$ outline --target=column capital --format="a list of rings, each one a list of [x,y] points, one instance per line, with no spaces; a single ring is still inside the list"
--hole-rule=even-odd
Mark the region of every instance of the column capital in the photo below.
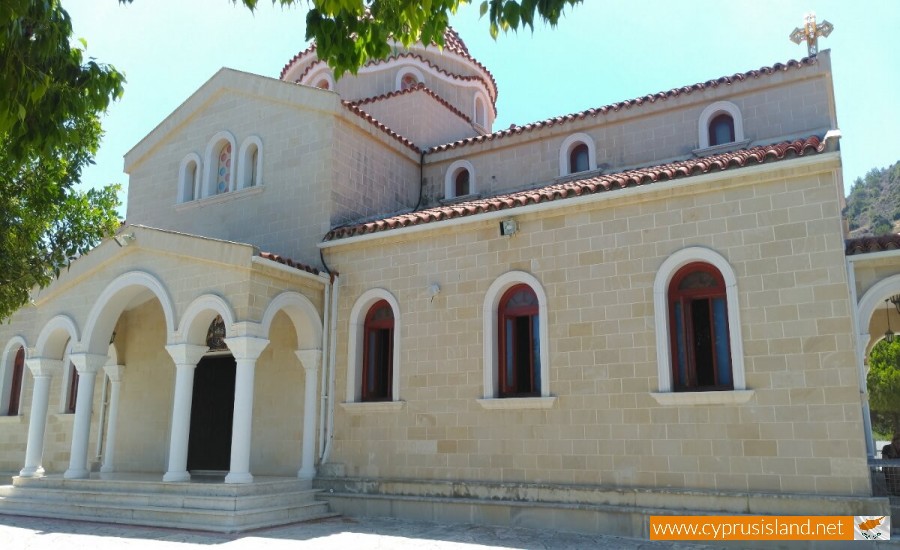
[[[70,353],[70,359],[79,374],[94,373],[98,372],[106,364],[109,359],[107,355],[84,353]]]
[[[309,371],[311,370],[318,371],[321,365],[322,359],[322,350],[318,349],[307,349],[303,350],[296,350],[295,354],[302,364],[305,370]]]
[[[121,382],[125,369],[125,365],[114,365],[108,364],[103,367],[103,369],[108,378],[113,382]]]
[[[184,343],[179,344],[171,344],[164,347],[174,361],[176,365],[196,365],[208,350],[208,346],[195,345]]]
[[[62,360],[39,357],[35,358],[30,358],[26,359],[26,363],[30,371],[34,377],[50,377],[62,371]]]
[[[269,339],[258,338],[250,336],[234,336],[223,339],[237,361],[246,360],[256,360],[269,343]]]

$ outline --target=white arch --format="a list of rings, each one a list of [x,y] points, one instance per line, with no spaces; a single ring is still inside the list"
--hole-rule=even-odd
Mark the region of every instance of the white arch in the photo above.
[[[592,137],[584,133],[576,133],[567,137],[560,146],[559,151],[559,172],[560,176],[570,175],[569,157],[572,151],[576,146],[583,143],[587,146],[589,161],[588,171],[596,169],[597,165],[595,144]]]
[[[204,157],[205,161],[205,165],[202,196],[204,197],[216,195],[216,176],[218,153],[221,148],[226,142],[231,145],[232,153],[232,162],[229,180],[227,186],[226,192],[234,190],[235,172],[235,162],[236,142],[235,138],[231,132],[224,130],[215,134],[209,141],[207,145]]]
[[[544,290],[538,279],[529,273],[521,271],[510,271],[498,277],[489,287],[485,295],[483,306],[483,399],[492,399],[498,396],[499,386],[498,376],[499,360],[498,308],[503,294],[510,288],[518,284],[525,284],[533,290],[538,300],[539,310],[538,325],[540,357],[540,397],[549,397],[550,375],[549,376],[550,359],[547,298]]]
[[[171,298],[164,285],[154,275],[141,271],[132,271],[120,275],[107,285],[95,302],[88,316],[84,334],[83,351],[90,353],[103,354],[107,352],[111,335],[117,321],[127,305],[142,291],[148,290],[155,296],[162,308],[166,324],[167,340],[175,328],[175,316]]]
[[[867,343],[869,338],[868,329],[869,322],[878,308],[883,306],[884,300],[895,294],[900,293],[900,274],[896,274],[883,279],[868,289],[859,301],[857,309],[857,335],[867,337],[860,342],[861,347],[864,355]]]
[[[6,415],[9,407],[12,396],[12,382],[16,356],[20,348],[24,348],[27,357],[27,344],[24,338],[17,335],[10,339],[4,349],[2,355],[0,355],[0,371],[0,416]],[[22,382],[19,389],[19,412],[21,415],[22,407],[22,402],[21,397],[25,384],[24,367],[23,369]]]
[[[256,135],[251,135],[244,139],[241,145],[238,157],[239,161],[237,165],[239,177],[237,184],[237,189],[243,189],[251,186],[257,186],[262,184],[263,151],[261,139]],[[251,146],[255,146],[257,154],[255,163],[253,162]],[[255,169],[255,181],[252,177]]]
[[[331,91],[335,91],[335,82],[331,73],[330,69],[326,68],[321,70],[317,70],[307,78],[307,85],[318,88],[318,83],[324,80],[327,82],[328,86],[327,90]]]
[[[270,333],[271,325],[276,314],[283,310],[290,319],[296,331],[298,349],[317,349],[321,346],[323,329],[319,314],[312,302],[305,296],[296,292],[287,291],[278,295],[269,303],[263,316],[261,325],[263,333],[267,338],[271,339]]]
[[[202,165],[200,157],[197,153],[191,152],[183,158],[179,167],[179,173],[177,197],[177,203],[183,203],[200,198],[200,182],[202,171]],[[192,162],[194,166],[194,171],[188,170]]]
[[[425,81],[422,71],[416,67],[408,65],[402,65],[396,73],[395,82],[395,90],[400,92],[402,85],[402,80],[405,75],[412,74],[416,77],[419,83],[424,83]]]
[[[455,179],[458,173],[462,170],[468,171],[469,175],[469,195],[477,193],[476,176],[474,167],[468,160],[457,160],[449,166],[445,174],[445,184],[444,195],[445,199],[451,199],[456,197],[455,192]]]
[[[672,254],[663,262],[658,271],[654,283],[654,305],[657,346],[657,361],[660,393],[673,392],[672,363],[670,344],[671,340],[669,323],[668,290],[670,282],[680,268],[691,263],[698,262],[706,263],[715,267],[723,277],[726,289],[726,297],[730,344],[732,359],[732,374],[734,390],[745,390],[746,388],[738,293],[736,276],[732,268],[725,258],[713,250],[702,247],[688,247]]]
[[[75,323],[68,315],[57,315],[45,324],[37,339],[35,347],[35,357],[58,359],[62,359],[65,351],[66,345],[69,341],[75,342],[79,342],[79,332]]]
[[[221,315],[226,328],[230,331],[236,320],[230,304],[223,298],[217,295],[209,294],[204,294],[193,300],[186,309],[182,317],[178,330],[184,343],[199,345],[205,345],[208,332],[210,325],[217,315]]]
[[[361,398],[365,318],[371,307],[379,301],[384,300],[389,304],[394,315],[392,391],[392,401],[400,401],[399,394],[400,365],[401,329],[401,312],[398,301],[388,290],[381,288],[375,288],[366,291],[357,299],[350,313],[348,347],[348,360],[346,398],[346,402],[359,402]]]
[[[745,140],[741,113],[739,108],[734,103],[726,101],[718,101],[705,107],[700,115],[698,122],[699,144],[699,148],[702,149],[710,147],[709,138],[709,125],[713,118],[721,114],[727,114],[731,116],[734,124],[735,143]]]

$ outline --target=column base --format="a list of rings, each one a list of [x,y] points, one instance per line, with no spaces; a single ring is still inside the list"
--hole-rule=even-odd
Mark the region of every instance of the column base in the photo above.
[[[225,484],[231,484],[252,483],[253,479],[252,474],[248,473],[241,473],[231,472],[225,476]]]
[[[186,471],[180,472],[167,472],[163,477],[163,482],[183,482],[190,481],[191,477],[190,473]]]
[[[89,478],[90,472],[86,469],[74,470],[70,468],[65,472],[63,477],[66,479],[84,479]]]
[[[304,480],[311,480],[315,478],[316,472],[315,468],[311,468],[310,470],[306,470],[302,468],[297,472],[297,478]]]
[[[45,470],[40,466],[35,467],[27,467],[20,470],[19,477],[31,478],[42,477],[45,475]]]

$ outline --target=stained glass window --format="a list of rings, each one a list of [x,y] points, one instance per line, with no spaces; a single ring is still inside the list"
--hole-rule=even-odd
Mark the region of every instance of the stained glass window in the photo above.
[[[216,194],[226,193],[229,189],[231,176],[232,156],[232,147],[230,143],[226,143],[219,151],[216,178]]]

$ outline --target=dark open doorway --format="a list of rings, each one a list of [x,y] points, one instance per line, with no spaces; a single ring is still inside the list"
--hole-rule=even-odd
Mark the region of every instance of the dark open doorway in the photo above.
[[[206,356],[197,365],[194,376],[194,380],[187,467],[191,471],[229,471],[230,460],[235,383],[236,363],[232,355],[228,355]]]

